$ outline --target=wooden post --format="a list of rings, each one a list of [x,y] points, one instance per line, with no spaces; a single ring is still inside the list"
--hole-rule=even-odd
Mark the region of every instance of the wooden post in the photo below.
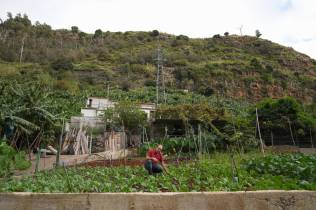
[[[261,136],[260,126],[258,116],[258,111],[256,107],[256,120],[257,124],[256,122],[257,125],[259,136],[261,147],[261,152],[264,153],[264,149],[263,142]]]
[[[123,150],[124,158],[124,166],[126,166],[126,136],[125,127],[123,124],[123,133],[124,147],[124,152]]]
[[[90,142],[89,147],[89,155],[93,154],[92,153],[92,130],[90,130],[90,140],[89,144]],[[91,126],[90,129],[92,129]]]
[[[313,140],[312,135],[311,126],[310,129],[310,139],[312,148],[314,148]]]
[[[36,174],[38,171],[40,158],[41,152],[39,147],[36,155],[36,159],[35,172]]]
[[[55,167],[58,167],[60,164],[60,158],[62,147],[62,141],[64,130],[64,118],[63,120],[62,127],[60,136],[59,141],[59,142],[56,158],[56,163]]]
[[[274,138],[273,133],[274,132],[270,131],[271,137],[271,145],[274,146]]]
[[[198,136],[199,150],[199,156],[201,159],[202,152],[202,148],[201,133],[201,127],[199,123],[198,125]]]
[[[291,137],[292,141],[294,146],[296,146],[296,145],[293,135],[291,125],[290,119],[288,118],[287,118],[289,126]]]

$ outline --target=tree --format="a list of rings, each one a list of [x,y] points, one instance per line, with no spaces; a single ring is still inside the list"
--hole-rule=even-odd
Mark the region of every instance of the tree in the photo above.
[[[160,35],[158,34],[160,34],[158,30],[153,30],[150,34],[151,36],[156,37]]]
[[[263,101],[257,105],[260,124],[260,128],[262,129],[263,133],[266,132],[270,135],[270,132],[278,135],[279,136],[292,138],[294,143],[292,129],[296,134],[303,133],[309,133],[309,129],[316,130],[316,119],[311,116],[310,114],[305,112],[302,107],[294,98],[290,97],[285,97],[275,100],[271,99],[267,99]],[[253,118],[255,118],[255,111],[253,111]],[[300,132],[296,131],[300,130]]]
[[[104,113],[105,120],[111,123],[112,128],[121,128],[121,129],[129,134],[136,134],[140,132],[143,127],[147,125],[147,120],[146,113],[140,110],[137,104],[133,103],[129,101],[121,101],[112,108],[107,109]]]
[[[73,69],[73,65],[70,59],[68,59],[63,57],[58,59],[57,59],[51,63],[51,67],[55,70],[71,70]]]
[[[31,29],[32,25],[32,24],[27,15],[25,13],[23,16],[19,13],[13,18],[12,14],[10,13],[7,14],[8,19],[3,22],[3,26],[8,30],[13,32],[13,35],[17,37],[21,42],[20,41],[21,45],[19,55],[19,61],[21,64],[23,57],[24,47],[25,41]]]
[[[189,40],[189,37],[184,35],[180,35],[176,36],[177,41],[178,40],[182,40],[187,41]]]
[[[74,34],[78,34],[79,32],[79,28],[76,26],[72,26],[71,28],[71,32]]]
[[[225,36],[229,36],[229,32],[225,32],[224,35]]]
[[[262,34],[261,34],[259,30],[256,30],[255,33],[255,35],[257,38],[261,37]]]
[[[33,27],[36,35],[36,38],[42,37],[45,38],[50,38],[52,35],[52,31],[51,26],[44,23],[45,24],[41,24],[37,21]]]
[[[0,82],[0,92],[2,96],[0,102],[0,126],[5,131],[2,135],[11,140],[10,143],[16,147],[27,147],[29,151],[35,146],[35,142],[40,142],[42,137],[46,134],[46,137],[50,136],[52,131],[54,130],[55,116],[50,112],[51,106],[47,99],[50,93],[46,87],[40,84],[33,82],[21,85],[11,82]]]
[[[103,33],[101,29],[97,29],[94,34],[94,38],[97,38],[102,37],[102,33]]]

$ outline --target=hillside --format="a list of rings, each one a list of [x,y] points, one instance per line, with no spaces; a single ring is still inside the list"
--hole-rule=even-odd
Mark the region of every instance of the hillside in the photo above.
[[[176,36],[159,32],[155,30],[151,32],[104,32],[98,30],[93,34],[86,34],[75,26],[70,30],[52,30],[49,25],[37,23],[32,24],[26,15],[18,15],[14,17],[9,15],[7,19],[0,24],[0,76],[11,80],[15,79],[19,81],[38,80],[57,89],[66,90],[73,94],[92,88],[105,94],[110,90],[136,91],[141,90],[151,96],[145,100],[151,101],[155,100],[156,59],[158,46],[162,49],[164,61],[164,75],[167,93],[179,90],[187,90],[191,93],[208,97],[212,95],[227,98],[245,99],[250,102],[256,102],[266,97],[278,98],[289,95],[309,104],[316,102],[316,61],[305,55],[283,46],[257,37],[232,35],[222,36],[216,35],[211,38],[201,39],[192,39],[184,35]]]

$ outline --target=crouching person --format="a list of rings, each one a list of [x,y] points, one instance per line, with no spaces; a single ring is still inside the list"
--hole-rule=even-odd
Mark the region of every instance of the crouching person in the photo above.
[[[164,171],[166,174],[167,172],[166,165],[165,165],[162,151],[163,147],[162,145],[159,145],[155,148],[150,148],[147,153],[146,158],[146,160],[144,166],[150,175],[161,173]]]

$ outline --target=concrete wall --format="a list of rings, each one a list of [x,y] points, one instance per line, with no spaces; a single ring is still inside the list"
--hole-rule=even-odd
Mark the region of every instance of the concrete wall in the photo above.
[[[143,210],[316,210],[316,192],[308,191],[259,191],[257,192],[224,192],[178,193],[97,193],[75,194],[46,194],[24,193],[4,193],[0,194],[0,210],[68,210],[72,209],[81,210],[134,210],[138,209]]]

